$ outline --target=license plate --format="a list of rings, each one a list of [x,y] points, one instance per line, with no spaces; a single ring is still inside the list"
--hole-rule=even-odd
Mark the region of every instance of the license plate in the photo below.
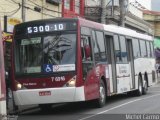
[[[50,96],[51,95],[51,91],[40,91],[39,94],[39,96]]]

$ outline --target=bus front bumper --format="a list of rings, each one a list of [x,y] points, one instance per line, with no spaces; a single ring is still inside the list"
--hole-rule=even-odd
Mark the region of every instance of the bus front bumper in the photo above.
[[[13,92],[15,104],[18,105],[26,105],[41,104],[58,103],[69,102],[84,101],[85,99],[84,90],[84,86],[80,87],[71,87],[55,88],[39,89],[28,89],[15,91]]]

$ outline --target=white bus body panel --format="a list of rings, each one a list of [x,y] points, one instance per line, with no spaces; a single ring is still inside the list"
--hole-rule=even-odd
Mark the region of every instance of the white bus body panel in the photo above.
[[[85,101],[84,89],[83,85],[82,87],[71,87],[55,88],[39,89],[30,89],[14,91],[13,94],[14,94],[15,104],[18,105],[24,105],[41,104],[58,103],[68,102]],[[43,92],[41,91],[50,91],[51,93],[51,95],[45,96],[39,96],[39,92]]]
[[[135,73],[136,77],[136,89],[138,89],[138,74],[141,73],[144,80],[144,73],[146,72],[148,76],[148,84],[149,86],[153,84],[152,78],[153,80],[152,75],[152,71],[155,71],[155,59],[153,58],[138,58],[134,60]]]
[[[155,71],[155,59],[153,58],[147,58],[143,57],[145,58],[138,58],[134,60],[134,64],[135,80],[135,89],[138,89],[138,76],[140,72],[142,74],[142,78],[144,78],[144,73],[146,72],[148,76],[148,84],[149,86],[153,84],[152,77],[152,71]],[[116,73],[118,77],[117,82],[117,93],[121,93],[126,91],[135,90],[131,88],[133,88],[133,84],[131,76],[131,67],[130,63],[125,65],[127,66],[126,67],[127,71],[126,74],[121,74],[119,70],[117,68],[118,68],[122,65],[118,64],[116,64],[116,68],[117,73]],[[149,41],[153,41],[153,36],[151,36],[139,33],[133,30],[126,28],[118,26],[112,25],[102,25],[104,26],[104,30],[107,32],[115,33],[116,34],[123,35],[134,38],[143,39]],[[112,67],[113,66],[109,65],[110,85],[110,92],[112,95],[113,91],[113,86]],[[123,75],[125,76],[127,77],[123,77]],[[129,75],[128,77],[126,76]]]
[[[131,72],[129,64],[118,64],[116,65],[117,77],[117,93],[121,93],[126,92],[131,90],[131,82],[132,84],[131,79],[132,81],[131,76]]]
[[[109,63],[109,77],[110,83],[109,81],[110,85],[110,93],[113,93],[113,82],[112,71],[112,67]]]

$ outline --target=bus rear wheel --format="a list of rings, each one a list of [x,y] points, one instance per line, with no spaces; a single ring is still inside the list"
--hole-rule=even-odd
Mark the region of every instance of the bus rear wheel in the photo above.
[[[142,94],[144,95],[147,94],[148,87],[146,79],[144,82]]]
[[[135,91],[137,96],[141,96],[143,92],[143,90],[142,79],[139,75],[138,82],[138,90]]]
[[[104,106],[106,102],[106,92],[104,83],[101,79],[99,89],[99,98],[95,100],[96,107],[100,108]]]

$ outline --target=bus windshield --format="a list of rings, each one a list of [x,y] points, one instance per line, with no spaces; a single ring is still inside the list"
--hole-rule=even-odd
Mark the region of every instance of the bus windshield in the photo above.
[[[72,33],[74,34],[58,34],[43,36],[38,36],[29,38],[17,39],[16,41],[16,45],[15,50],[16,48],[15,55],[15,66],[16,72],[17,74],[34,73],[48,73],[55,72],[73,70],[71,71],[75,70],[75,64],[76,44],[76,34]]]

